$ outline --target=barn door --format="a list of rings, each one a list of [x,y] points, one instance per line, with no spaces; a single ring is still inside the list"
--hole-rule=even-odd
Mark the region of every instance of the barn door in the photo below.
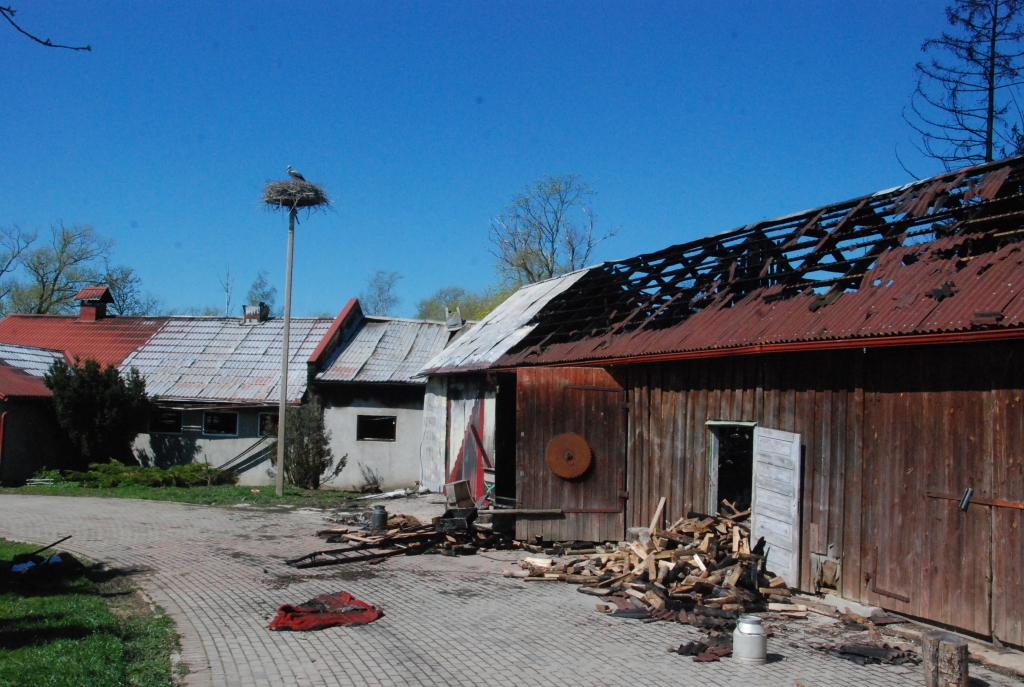
[[[626,430],[625,390],[613,374],[601,368],[541,368],[519,370],[517,392],[517,507],[523,509],[562,509],[561,517],[517,518],[517,538],[528,539],[538,535],[547,540],[572,540],[593,541],[620,540],[624,534],[624,510]],[[589,450],[590,464],[578,477],[560,477],[547,459],[548,450],[555,438],[568,433],[582,440]]]
[[[800,492],[801,468],[800,435],[757,426],[754,430],[754,449],[752,519],[752,543],[764,536],[768,556],[767,569],[781,575],[789,586],[799,586],[800,556]]]

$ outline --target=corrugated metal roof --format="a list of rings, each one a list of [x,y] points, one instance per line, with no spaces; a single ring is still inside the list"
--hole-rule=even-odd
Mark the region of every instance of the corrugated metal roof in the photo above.
[[[565,275],[528,285],[520,289],[468,331],[454,341],[423,367],[420,375],[486,369],[529,334],[534,328],[530,323],[552,299],[566,291],[587,274],[588,269],[582,269]]]
[[[171,317],[147,342],[125,358],[121,367],[135,366],[146,379],[148,393],[169,399],[229,402],[273,403],[278,400],[279,390],[283,320],[274,319],[258,324],[242,325],[239,318],[217,317]],[[306,362],[331,325],[331,319],[309,318],[292,318],[290,329],[288,388],[287,395],[290,402],[298,402],[306,389],[307,375]]]
[[[317,377],[317,381],[334,382],[416,383],[425,383],[425,379],[412,379],[422,366],[442,350],[448,339],[448,332],[444,323],[439,322],[390,318],[364,317],[351,334],[341,341]]]
[[[101,300],[108,303],[113,302],[113,298],[107,286],[92,286],[82,288],[72,299],[81,301],[84,300]]]
[[[1019,296],[1024,280],[1024,158],[1020,157],[958,171],[822,208],[759,223],[650,254],[600,265],[543,308],[532,321],[532,331],[504,353],[492,367],[588,362],[616,363],[646,356],[667,356],[769,346],[854,341],[880,345],[884,338],[945,335],[984,336],[1024,324],[1024,297]]]
[[[102,365],[119,365],[125,357],[148,340],[165,322],[167,318],[153,317],[109,317],[94,321],[81,321],[74,315],[45,315],[11,314],[0,320],[0,342],[19,345],[64,351],[70,360],[94,358]]]
[[[0,343],[0,361],[33,376],[41,378],[56,359],[65,359],[63,352],[41,348]]]
[[[31,375],[18,368],[5,364],[0,363],[0,397],[7,399],[16,398],[43,398],[52,396],[50,391],[45,385],[41,377]]]

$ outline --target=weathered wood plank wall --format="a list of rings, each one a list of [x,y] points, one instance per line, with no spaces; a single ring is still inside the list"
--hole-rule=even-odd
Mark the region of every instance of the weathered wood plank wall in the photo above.
[[[964,515],[952,501],[926,497],[929,492],[960,494],[971,485],[979,497],[1024,501],[1021,455],[1024,450],[1024,348],[1018,342],[919,348],[854,350],[725,358],[630,366],[629,371],[629,421],[627,526],[647,524],[660,497],[667,496],[670,518],[708,507],[708,420],[753,421],[762,426],[801,434],[803,447],[802,556],[801,587],[811,587],[811,553],[826,554],[830,544],[842,561],[841,595],[984,634],[994,631],[1003,641],[1023,645],[1024,512],[974,505]]]

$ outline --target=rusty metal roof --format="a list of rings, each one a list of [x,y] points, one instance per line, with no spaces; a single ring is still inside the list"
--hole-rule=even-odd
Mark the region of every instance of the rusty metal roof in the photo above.
[[[454,340],[434,358],[428,361],[419,374],[424,375],[487,369],[534,330],[533,321],[550,301],[568,290],[586,275],[587,268],[557,277],[525,286],[517,291],[488,315]]]
[[[0,398],[6,399],[19,398],[46,398],[52,395],[50,391],[45,385],[41,377],[31,375],[20,369],[0,362]]]
[[[94,358],[102,365],[119,365],[130,353],[143,344],[163,325],[167,318],[155,317],[108,317],[95,321],[80,321],[76,315],[48,315],[10,314],[0,321],[0,342],[5,343],[63,351],[69,360]]]
[[[363,316],[345,335],[316,377],[317,381],[330,382],[412,383],[424,384],[426,380],[414,377],[423,365],[442,350],[448,340],[448,332],[444,322]]]
[[[609,364],[643,357],[762,350],[784,345],[887,345],[944,339],[1012,335],[1024,316],[1024,298],[1019,296],[1024,279],[1024,158],[1018,157],[960,170],[871,195],[762,222],[653,253],[595,266],[529,319],[529,332],[494,363],[494,367],[591,362]]]
[[[100,285],[100,286],[83,287],[73,298],[73,300],[86,301],[93,301],[97,300],[108,303],[113,302],[113,298],[107,286]]]
[[[272,404],[278,401],[281,359],[282,320],[274,319],[262,323],[244,325],[236,317],[169,317],[155,334],[123,360],[122,367],[136,367],[145,378],[148,393],[169,400]],[[288,387],[287,396],[290,402],[299,402],[306,388],[308,359],[330,327],[332,320],[317,318],[292,318],[290,328]]]

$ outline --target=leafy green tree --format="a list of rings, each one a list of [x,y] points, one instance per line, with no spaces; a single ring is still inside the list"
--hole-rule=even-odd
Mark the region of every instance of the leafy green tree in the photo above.
[[[73,468],[84,469],[91,463],[106,463],[113,458],[127,464],[136,462],[131,447],[140,430],[145,428],[151,405],[145,389],[145,381],[135,368],[122,375],[112,364],[103,369],[96,360],[89,359],[82,363],[76,360],[73,366],[62,360],[55,360],[44,376],[45,385],[51,390],[57,421],[77,454],[73,457]]]
[[[453,313],[458,307],[463,317],[468,320],[481,320],[505,300],[511,294],[511,290],[489,288],[480,292],[468,291],[460,286],[448,286],[440,289],[436,292],[418,303],[416,318],[423,319],[444,321],[446,308]]]
[[[347,464],[347,454],[335,461],[330,444],[331,432],[327,430],[324,422],[322,406],[318,398],[312,397],[309,401],[296,408],[287,407],[287,422],[285,434],[284,479],[289,484],[307,489],[318,489],[322,483],[338,476]],[[269,433],[277,436],[276,422]],[[276,440],[270,453],[276,456]],[[272,469],[267,471],[272,477],[277,475]]]

